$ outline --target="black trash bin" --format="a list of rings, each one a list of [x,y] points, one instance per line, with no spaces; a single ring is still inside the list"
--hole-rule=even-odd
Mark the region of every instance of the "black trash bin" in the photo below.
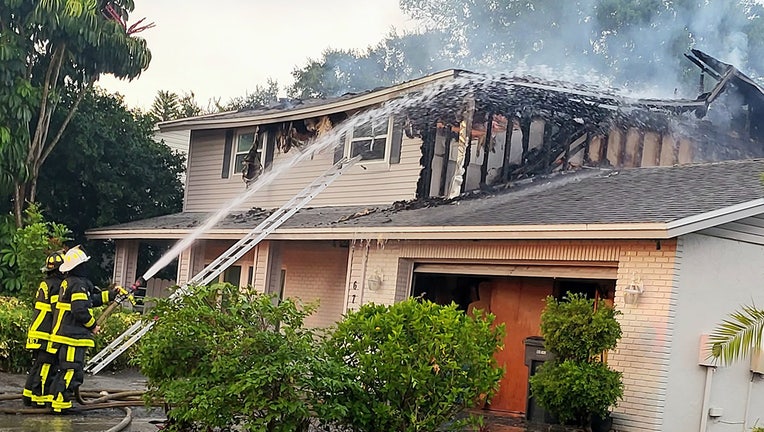
[[[543,337],[537,336],[532,336],[524,339],[525,349],[525,364],[528,368],[528,378],[534,375],[540,365],[547,361],[552,359],[553,355],[545,349]],[[526,399],[526,419],[531,422],[538,423],[555,423],[554,418],[542,407],[537,404],[534,397],[531,396],[530,385],[528,380]]]

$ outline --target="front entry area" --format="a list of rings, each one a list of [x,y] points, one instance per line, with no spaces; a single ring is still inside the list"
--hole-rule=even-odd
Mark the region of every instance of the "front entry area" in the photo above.
[[[615,277],[609,279],[600,278],[609,274],[599,269],[587,275],[595,278],[547,277],[535,272],[533,276],[511,276],[491,275],[479,270],[476,274],[465,274],[470,269],[463,266],[435,266],[421,265],[414,268],[412,294],[442,304],[455,303],[465,311],[472,309],[471,305],[480,309],[487,309],[496,316],[496,323],[504,323],[506,331],[503,350],[496,352],[497,363],[505,368],[505,374],[501,381],[499,390],[487,408],[493,411],[521,414],[525,414],[528,395],[528,368],[525,364],[525,339],[532,336],[541,336],[540,321],[546,298],[551,295],[561,300],[567,293],[585,293],[589,298],[612,299],[615,288]],[[444,273],[451,270],[456,273]],[[435,273],[428,270],[442,272]]]

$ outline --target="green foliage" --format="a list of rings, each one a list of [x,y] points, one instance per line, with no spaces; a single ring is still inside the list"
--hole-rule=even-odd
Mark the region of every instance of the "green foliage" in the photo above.
[[[11,219],[6,219],[1,230],[10,234],[10,238],[0,251],[0,294],[13,295],[29,301],[33,298],[37,288],[44,276],[41,269],[47,255],[56,250],[61,249],[65,241],[69,240],[69,230],[65,225],[45,221],[37,205],[31,204],[25,211],[25,227],[16,229]]]
[[[720,359],[723,364],[729,364],[746,357],[751,353],[761,349],[764,344],[764,310],[758,308],[753,305],[745,305],[738,311],[732,313],[715,328],[709,339],[712,355]]]
[[[190,92],[185,93],[181,96],[174,92],[159,90],[156,95],[149,113],[156,122],[168,121],[183,118],[191,117],[203,114],[203,109],[196,104],[194,93]]]
[[[490,397],[496,391],[503,371],[497,368],[494,354],[503,339],[504,326],[493,326],[493,316],[475,319],[458,310],[455,305],[440,306],[428,301],[410,299],[391,306],[367,304],[341,321],[327,342],[327,350],[336,361],[345,363],[355,374],[354,384],[344,391],[330,394],[327,400],[347,408],[339,423],[351,430],[361,432],[417,431],[434,431],[444,427],[455,430],[462,426],[460,422],[448,424],[463,410],[475,406],[479,400]]]
[[[274,103],[278,101],[279,84],[275,79],[268,78],[265,86],[257,85],[252,92],[247,92],[244,96],[231,98],[224,104],[217,100],[213,101],[217,111],[232,111],[244,109],[250,109],[264,107]]]
[[[31,366],[31,352],[25,349],[27,331],[31,323],[33,313],[30,306],[13,297],[0,297],[0,371],[17,373],[25,371]]]
[[[302,327],[304,318],[312,312],[312,307],[302,308],[290,299],[279,303],[271,296],[257,293],[252,289],[241,289],[228,284],[216,284],[209,287],[195,288],[195,293],[177,302],[159,299],[151,311],[157,318],[153,330],[147,334],[139,348],[138,361],[142,372],[149,380],[150,394],[161,397],[172,407],[167,416],[177,422],[175,427],[222,428],[237,425],[243,430],[292,431],[306,431],[313,415],[323,418],[335,418],[345,409],[326,400],[320,404],[315,402],[331,391],[340,391],[348,380],[340,378],[348,373],[317,345],[315,333]]]
[[[554,70],[570,79],[577,72],[586,80],[594,73],[613,80],[617,86],[662,86],[668,90],[678,87],[694,93],[697,83],[697,69],[681,55],[695,47],[734,63],[743,70],[764,75],[764,6],[752,0],[735,1],[721,0],[696,1],[682,0],[588,0],[570,1],[548,0],[497,0],[475,1],[443,0],[400,0],[400,9],[420,24],[418,33],[391,33],[380,43],[365,50],[352,51],[328,49],[317,59],[311,59],[293,71],[295,82],[289,94],[299,97],[333,96],[398,83],[436,71],[452,68],[492,72]]]
[[[115,311],[104,321],[98,334],[94,336],[95,347],[88,350],[88,354],[92,355],[99,352],[141,318],[141,315],[132,311]],[[140,341],[131,347],[126,352],[122,354],[109,365],[110,370],[120,370],[128,368],[134,363]],[[105,306],[96,310],[95,315],[97,319],[106,307]]]
[[[541,320],[541,327],[546,349],[555,355],[555,360],[545,363],[530,380],[532,394],[540,404],[564,423],[573,422],[581,426],[588,426],[593,415],[604,416],[610,407],[615,405],[623,394],[622,374],[609,368],[598,359],[600,353],[614,348],[621,336],[621,329],[616,317],[619,313],[601,301],[590,300],[580,294],[573,294],[561,301],[549,296]]]
[[[541,405],[554,414],[561,423],[568,423],[573,422],[579,425],[588,425],[593,415],[605,416],[610,406],[623,396],[622,374],[607,367],[604,363],[596,362],[586,362],[571,360],[566,360],[561,363],[554,361],[548,362],[542,365],[531,379],[531,391]]]
[[[86,243],[84,232],[88,229],[178,212],[182,209],[183,187],[179,177],[184,169],[184,157],[172,151],[169,147],[153,140],[154,118],[131,111],[120,96],[112,95],[96,88],[86,94],[60,142],[50,155],[57,163],[48,165],[40,172],[38,199],[48,215],[70,227],[76,240],[84,245],[94,259],[113,253],[113,244],[94,241]],[[92,273],[92,280],[102,284],[111,276],[111,268],[98,269]],[[77,96],[67,92],[66,101]]]
[[[133,79],[148,67],[151,57],[145,41],[127,32],[125,23],[134,7],[134,0],[114,0],[107,2],[91,0],[0,0],[0,83],[0,143],[0,194],[14,193],[14,212],[17,225],[22,225],[22,211],[28,202],[36,201],[36,181],[43,164],[57,143],[61,132],[67,128],[67,121],[62,121],[52,126],[54,116],[76,111],[81,96],[103,74],[112,74],[118,78]],[[64,95],[68,91],[77,94],[71,103],[61,103]],[[109,16],[105,9],[107,5],[117,16]]]
[[[604,301],[599,301],[595,308],[595,301],[591,300],[580,294],[572,294],[565,301],[559,302],[551,296],[546,299],[546,305],[541,318],[541,329],[544,336],[546,349],[554,353],[557,358],[578,361],[586,361],[603,352],[614,348],[621,336],[621,328],[615,317],[621,313],[607,306]]]

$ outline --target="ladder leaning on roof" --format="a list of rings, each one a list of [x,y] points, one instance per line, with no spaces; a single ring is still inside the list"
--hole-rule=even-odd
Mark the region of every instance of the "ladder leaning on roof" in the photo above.
[[[169,299],[178,299],[188,294],[191,285],[205,285],[215,280],[220,274],[237,261],[325,189],[348,169],[361,159],[360,155],[351,159],[343,158],[311,183],[242,238],[172,294]],[[90,360],[85,367],[86,372],[96,374],[136,342],[153,327],[154,321],[148,321],[140,320],[129,328]]]

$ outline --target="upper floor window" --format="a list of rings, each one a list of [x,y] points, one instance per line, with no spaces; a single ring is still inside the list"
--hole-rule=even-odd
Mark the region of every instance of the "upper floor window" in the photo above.
[[[382,119],[374,119],[355,128],[352,133],[348,147],[348,155],[350,158],[361,155],[363,160],[385,160],[388,153],[389,136],[391,125],[391,118],[384,118]]]
[[[253,147],[255,143],[256,132],[252,131],[253,132],[240,133],[237,135],[235,149],[233,156],[233,173],[238,174],[242,173],[244,169],[244,159]],[[262,153],[262,140],[256,150],[258,153]]]

